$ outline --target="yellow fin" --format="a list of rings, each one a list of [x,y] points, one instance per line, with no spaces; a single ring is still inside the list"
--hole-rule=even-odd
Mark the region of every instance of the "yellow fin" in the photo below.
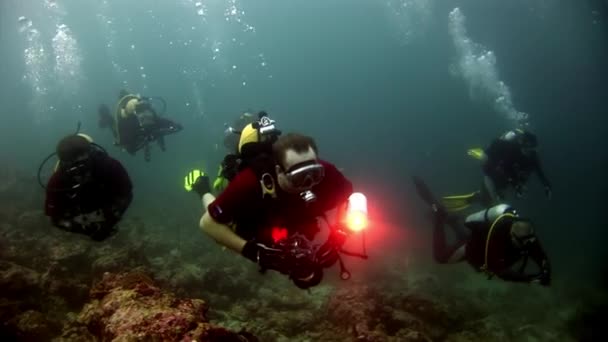
[[[458,195],[446,196],[442,198],[442,203],[448,212],[453,212],[463,210],[469,207],[477,198],[478,192],[474,192],[462,195]]]
[[[467,151],[467,154],[471,157],[478,160],[482,160],[485,159],[485,153],[483,149],[481,148],[472,148]]]
[[[197,169],[195,169],[188,173],[184,178],[184,187],[187,191],[191,191],[192,190],[192,186],[200,176],[205,176],[204,172],[201,171]]]

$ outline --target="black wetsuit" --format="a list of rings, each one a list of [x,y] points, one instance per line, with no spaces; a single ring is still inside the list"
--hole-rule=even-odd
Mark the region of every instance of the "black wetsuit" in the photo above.
[[[91,160],[83,180],[76,180],[63,168],[59,168],[51,177],[47,186],[45,206],[46,215],[50,217],[54,225],[64,230],[88,235],[95,240],[103,240],[115,232],[115,226],[129,206],[132,199],[132,183],[126,171],[119,162],[103,153],[97,153],[89,159]],[[75,221],[76,218],[84,214],[88,214],[97,211],[103,213],[104,221],[99,223],[84,225]]]
[[[151,118],[147,118],[148,122],[142,124],[137,115],[131,115],[126,118],[121,118],[118,123],[120,135],[120,142],[127,152],[133,155],[139,150],[147,147],[148,142],[156,141],[163,152],[165,148],[164,136],[180,131],[183,126],[169,119],[158,116],[152,109],[148,108]],[[147,155],[150,152],[146,151]],[[149,159],[149,154],[146,158]]]
[[[435,223],[433,237],[434,256],[437,262],[442,263],[461,261],[465,260],[478,271],[482,271],[486,265],[488,271],[506,281],[523,282],[529,282],[539,278],[543,272],[550,272],[548,259],[537,238],[523,248],[515,247],[511,239],[510,229],[515,217],[502,217],[494,226],[488,246],[487,265],[486,264],[486,246],[489,231],[493,222],[477,222],[465,224],[471,233],[467,238],[459,239],[452,245],[448,245],[445,233],[445,223],[455,227],[459,224],[455,219],[449,219],[445,213],[437,212],[435,216]],[[528,258],[532,259],[539,267],[540,271],[536,273],[525,273]],[[460,260],[449,260],[461,246],[465,246],[465,252]],[[512,269],[519,262],[523,262],[517,270]]]
[[[541,165],[537,152],[532,150],[527,154],[523,154],[521,145],[516,141],[512,141],[501,139],[495,139],[489,147],[485,151],[487,158],[483,166],[483,170],[485,175],[491,178],[497,191],[501,192],[509,186],[513,186],[516,191],[520,192],[527,181],[531,173],[536,172],[544,186],[550,188],[550,184],[543,171]]]

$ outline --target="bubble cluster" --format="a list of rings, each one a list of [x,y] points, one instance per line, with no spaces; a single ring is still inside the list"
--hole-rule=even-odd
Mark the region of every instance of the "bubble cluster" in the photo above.
[[[471,40],[468,36],[465,25],[466,18],[458,7],[450,12],[448,25],[450,34],[457,51],[459,59],[457,67],[452,67],[450,71],[455,72],[467,82],[470,88],[472,95],[479,93],[492,101],[495,110],[510,120],[516,125],[527,125],[528,114],[517,110],[513,103],[510,88],[503,82],[499,78],[496,62],[496,57],[494,53],[483,46]]]
[[[423,34],[428,28],[434,5],[434,0],[387,0],[388,17],[391,25],[395,27],[394,31],[398,35],[397,39],[403,44],[408,44],[416,38]]]

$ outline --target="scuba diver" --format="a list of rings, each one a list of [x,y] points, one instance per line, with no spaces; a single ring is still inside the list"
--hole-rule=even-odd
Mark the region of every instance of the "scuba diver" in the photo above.
[[[281,135],[273,144],[264,144],[265,136],[274,134],[268,121],[263,116],[250,134],[246,128],[240,136],[239,149],[244,155],[261,153],[262,157],[256,158],[246,167],[237,173],[227,187],[217,198],[212,195],[208,177],[203,174],[197,177],[189,174],[190,188],[201,196],[203,205],[207,209],[199,223],[201,229],[218,243],[240,254],[257,264],[262,272],[271,269],[288,275],[299,288],[309,288],[318,284],[322,278],[322,269],[330,266],[339,261],[342,268],[342,278],[347,280],[350,275],[344,268],[338,253],[366,258],[366,255],[342,251],[341,247],[347,235],[338,225],[330,225],[330,234],[326,243],[320,246],[312,246],[311,242],[320,230],[317,218],[324,218],[327,211],[338,208],[338,217],[346,217],[347,208],[345,204],[350,203],[350,197],[359,198],[363,195],[355,196],[351,182],[333,165],[318,158],[317,146],[312,138],[298,134]],[[268,146],[272,148],[270,157],[263,152]],[[347,227],[353,230],[360,229],[354,225]],[[366,220],[358,219],[359,226]]]
[[[144,152],[144,157],[146,161],[150,161],[150,142],[156,141],[162,151],[165,151],[165,145],[164,136],[176,133],[182,130],[182,126],[178,123],[166,118],[162,117],[166,108],[166,104],[162,98],[154,97],[145,97],[128,93],[126,90],[121,90],[119,94],[119,100],[117,104],[114,116],[111,116],[109,107],[103,104],[99,106],[98,112],[100,128],[111,128],[115,141],[115,145],[119,146],[132,155],[143,148]],[[152,103],[156,100],[161,101],[163,106],[162,112],[158,114]]]
[[[266,112],[262,111],[257,114],[257,120],[255,115],[249,112],[244,112],[236,119],[233,122],[229,127],[226,123],[226,128],[224,132],[224,137],[223,144],[230,154],[238,154],[238,149],[240,138],[241,131],[248,125],[252,124],[264,116],[268,116]]]
[[[103,241],[117,232],[116,225],[120,220],[132,201],[132,184],[127,172],[119,162],[111,157],[87,135],[79,133],[66,136],[60,140],[57,146],[56,151],[44,160],[39,169],[38,175],[41,186],[46,189],[45,212],[51,219],[53,225],[63,230],[75,233],[84,234],[96,241]],[[40,173],[45,163],[56,154],[59,159],[46,188],[40,179]]]
[[[551,281],[551,270],[549,260],[533,230],[533,225],[529,220],[519,217],[513,208],[506,204],[499,204],[472,214],[466,217],[463,225],[471,231],[468,237],[459,237],[453,245],[448,245],[445,229],[446,224],[454,228],[457,236],[460,229],[457,217],[449,215],[447,210],[437,201],[423,181],[414,176],[414,181],[418,195],[432,208],[433,221],[434,225],[433,234],[433,250],[435,260],[439,263],[454,263],[466,261],[478,271],[486,273],[489,278],[496,276],[505,281],[519,282],[538,283],[544,286],[549,286]],[[528,262],[530,258],[535,262],[537,270],[527,271]]]
[[[531,173],[536,173],[544,187],[545,194],[549,200],[552,196],[551,185],[543,171],[536,148],[538,143],[536,135],[526,130],[517,129],[507,132],[492,142],[489,147],[484,150],[479,148],[468,150],[469,155],[481,161],[484,175],[482,190],[464,195],[449,196],[443,197],[442,203],[450,211],[458,211],[466,208],[474,202],[479,201],[485,207],[497,204],[504,200],[504,194],[509,187],[513,188],[517,197],[522,197],[527,189],[526,184]]]
[[[272,144],[282,132],[275,127],[275,121],[269,118],[265,111],[260,111],[257,115],[257,119],[253,114],[246,112],[237,118],[230,127],[229,125],[224,132],[224,145],[227,149],[228,153],[221,162],[217,176],[213,183],[213,188],[217,194],[223,191],[240,170],[244,169],[248,165],[254,160],[265,156],[269,157],[272,153]],[[258,141],[258,128],[261,128],[263,133],[260,137],[260,141]],[[246,144],[249,142],[256,142],[256,144]]]

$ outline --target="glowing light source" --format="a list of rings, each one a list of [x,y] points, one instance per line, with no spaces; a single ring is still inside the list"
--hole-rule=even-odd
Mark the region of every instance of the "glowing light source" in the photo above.
[[[346,214],[345,223],[348,229],[354,232],[362,231],[367,228],[368,224],[367,207],[367,200],[365,196],[361,193],[352,193],[348,200],[348,206]]]
[[[275,243],[279,242],[279,241],[287,238],[288,234],[287,229],[283,228],[275,227],[273,227],[271,233],[272,238]]]

